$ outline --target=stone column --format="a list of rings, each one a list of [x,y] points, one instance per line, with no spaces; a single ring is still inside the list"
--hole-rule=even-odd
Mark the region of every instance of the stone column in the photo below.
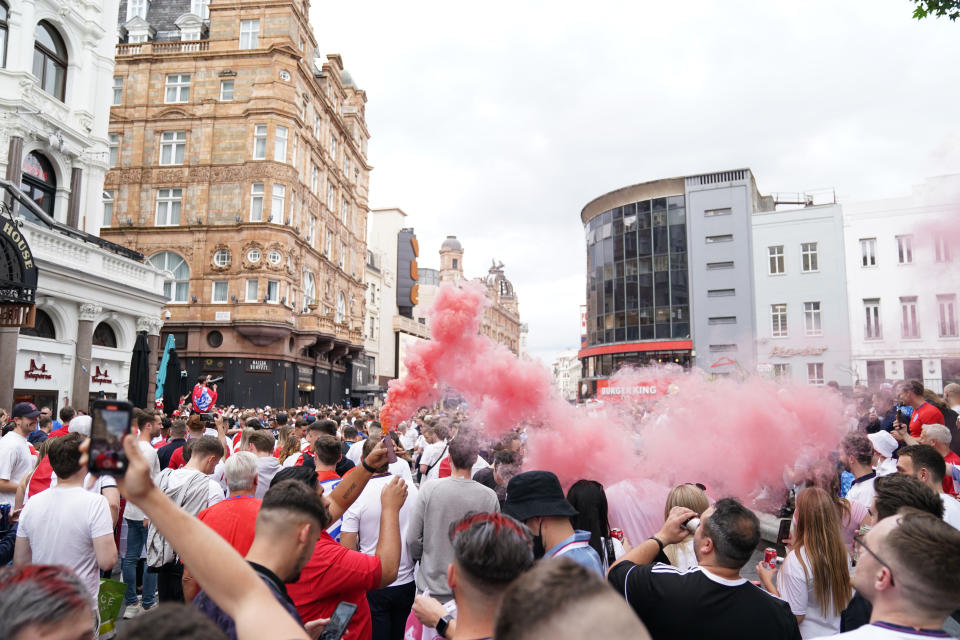
[[[159,335],[163,322],[160,317],[142,316],[137,318],[136,323],[137,334],[144,330],[147,334],[147,342],[150,354],[148,359],[149,365],[148,387],[147,394],[147,408],[152,408],[156,389],[156,374],[160,358],[162,357],[162,349]]]
[[[6,172],[5,173],[5,178],[16,186],[20,187],[23,157],[23,138],[19,136],[11,136],[9,140]],[[13,201],[11,196],[4,194],[3,201],[12,207]]]
[[[85,303],[79,306],[78,331],[76,345],[76,355],[74,367],[74,375],[72,395],[72,405],[75,410],[89,412],[89,389],[91,377],[90,369],[91,365],[92,337],[95,319],[102,310],[101,306]]]
[[[16,385],[16,360],[19,332],[18,328],[5,327],[0,329],[0,408],[5,408],[8,412],[12,411],[14,394],[14,389]]]
[[[79,228],[81,199],[82,195],[82,169],[78,167],[74,167],[71,172],[70,191],[68,202],[66,224],[71,227],[75,228]]]

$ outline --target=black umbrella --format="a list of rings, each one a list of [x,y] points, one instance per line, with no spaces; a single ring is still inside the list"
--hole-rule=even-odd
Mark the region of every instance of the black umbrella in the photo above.
[[[138,332],[132,355],[128,391],[128,399],[134,407],[147,408],[147,393],[151,368],[149,364],[149,355],[150,351],[147,343],[146,332]]]
[[[179,408],[182,384],[181,369],[179,358],[175,349],[170,349],[166,372],[166,379],[164,385],[163,391],[164,411],[169,415],[175,410]]]

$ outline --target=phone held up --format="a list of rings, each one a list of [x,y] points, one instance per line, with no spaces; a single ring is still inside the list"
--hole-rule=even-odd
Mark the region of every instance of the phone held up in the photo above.
[[[123,449],[123,437],[130,432],[132,422],[133,406],[130,402],[114,400],[98,400],[93,402],[91,436],[88,467],[90,472],[96,475],[105,475],[122,476],[126,472],[128,461]]]
[[[389,434],[384,434],[382,440],[386,449],[387,455],[387,460],[388,464],[392,464],[397,462],[397,457],[393,440]]]
[[[355,604],[344,602],[340,602],[331,616],[327,625],[320,636],[320,640],[340,640],[357,608]]]

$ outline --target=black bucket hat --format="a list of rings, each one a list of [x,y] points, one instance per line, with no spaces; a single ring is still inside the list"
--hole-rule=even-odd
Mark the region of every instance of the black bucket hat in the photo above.
[[[579,513],[566,499],[557,476],[552,472],[535,470],[519,474],[510,479],[507,486],[506,499],[501,511],[523,522],[533,517],[574,516]]]

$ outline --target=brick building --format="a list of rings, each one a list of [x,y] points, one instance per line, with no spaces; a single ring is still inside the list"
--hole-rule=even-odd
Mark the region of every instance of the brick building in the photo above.
[[[173,334],[189,378],[206,373],[222,377],[219,402],[241,406],[342,402],[349,392],[351,363],[363,350],[367,199],[370,166],[367,162],[366,94],[355,85],[338,54],[316,59],[316,42],[308,21],[309,1],[121,0],[118,19],[121,42],[117,47],[109,132],[111,168],[105,179],[102,236],[146,254],[151,264],[167,272],[164,334]]]

